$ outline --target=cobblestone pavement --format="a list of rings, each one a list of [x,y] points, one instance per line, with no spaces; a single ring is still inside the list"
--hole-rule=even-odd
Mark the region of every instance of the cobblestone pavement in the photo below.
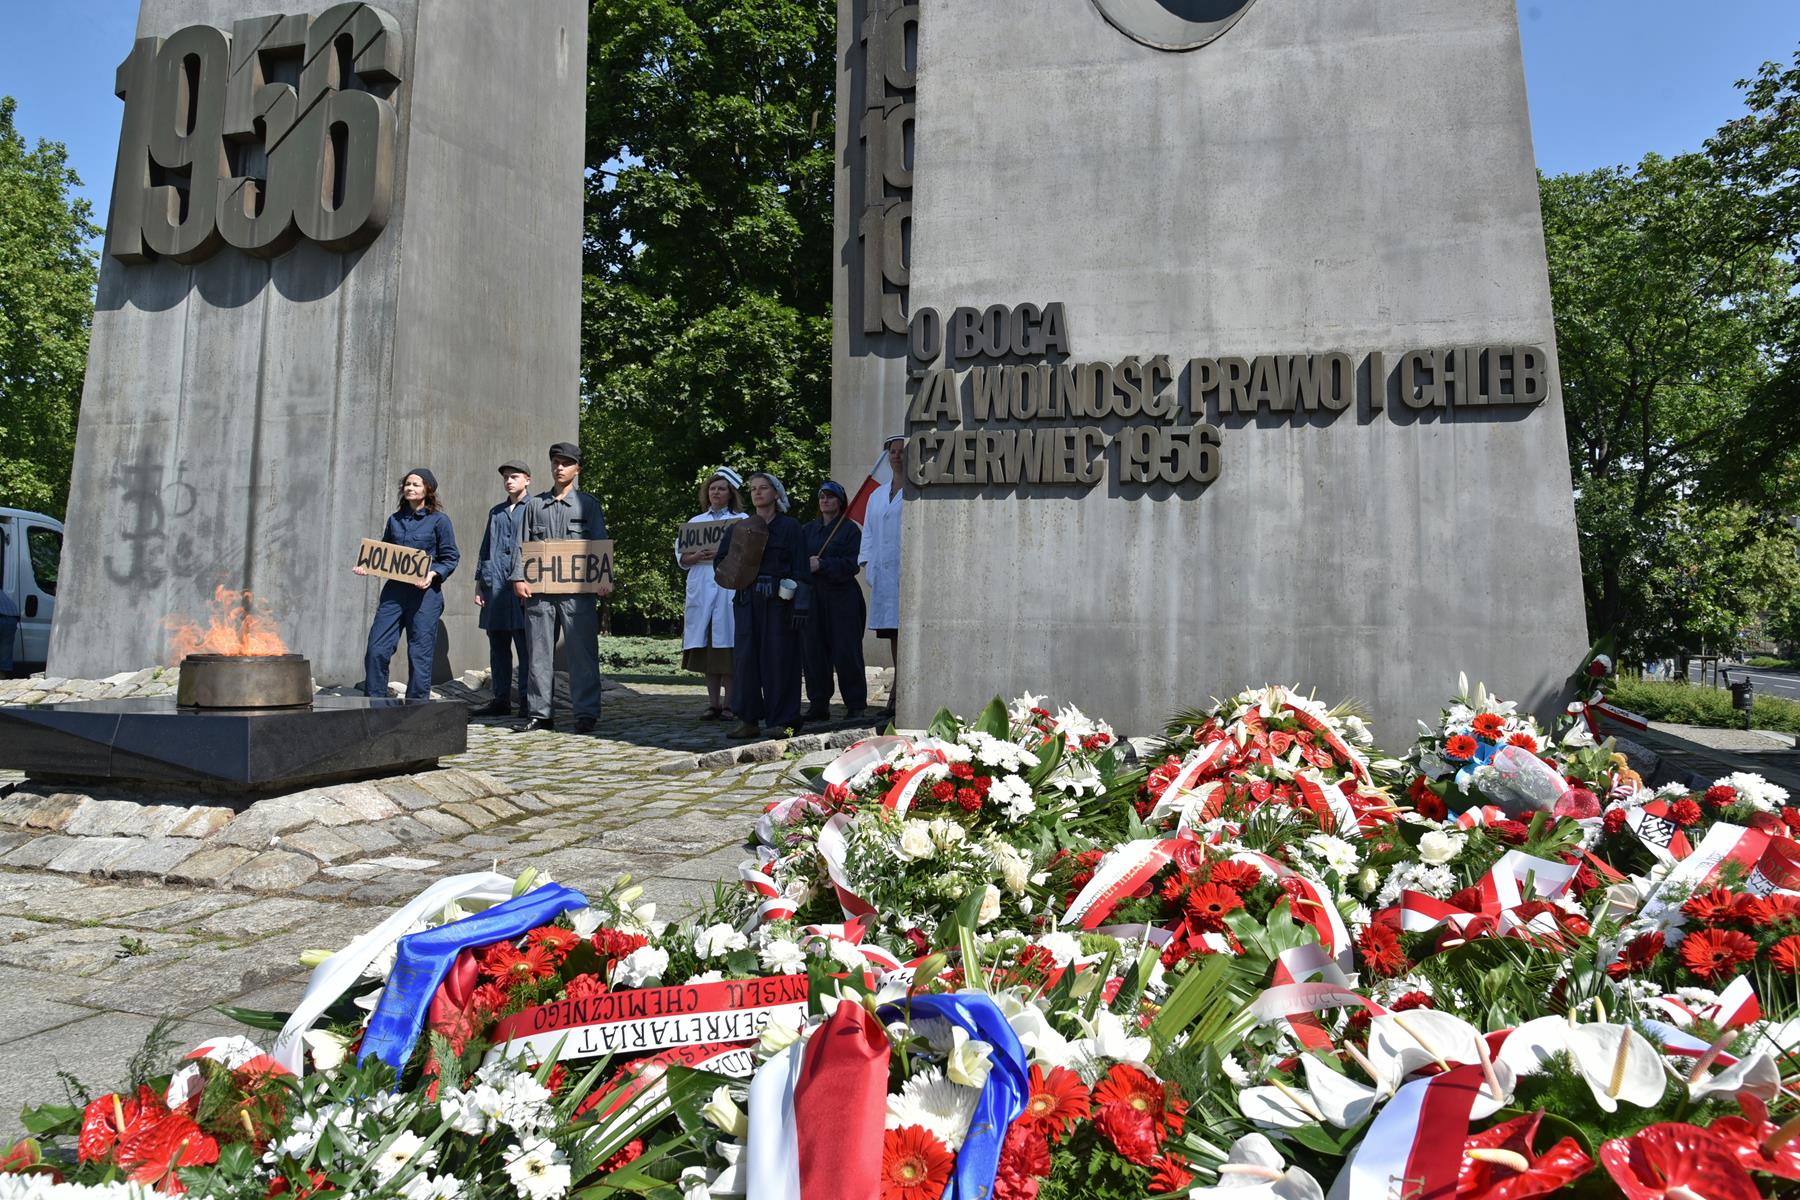
[[[96,1088],[111,1087],[158,1018],[172,1018],[171,1049],[178,1052],[213,1034],[246,1031],[216,1011],[219,1005],[286,1010],[298,999],[306,977],[297,960],[307,949],[335,949],[436,878],[473,870],[538,868],[572,887],[603,887],[629,872],[667,917],[677,917],[734,876],[751,822],[768,801],[792,793],[797,763],[822,760],[868,731],[844,722],[788,741],[735,745],[724,739],[725,723],[700,721],[705,690],[684,680],[635,679],[608,687],[598,731],[514,733],[507,722],[479,721],[469,726],[469,752],[424,775],[268,798],[236,812],[215,800],[107,792],[63,794],[0,772],[0,1071],[0,1140],[17,1135],[20,1105],[62,1099],[61,1070]],[[35,703],[166,692],[170,677],[142,672],[97,682],[38,680],[0,682],[0,703]],[[486,695],[455,684],[444,694],[479,700]]]

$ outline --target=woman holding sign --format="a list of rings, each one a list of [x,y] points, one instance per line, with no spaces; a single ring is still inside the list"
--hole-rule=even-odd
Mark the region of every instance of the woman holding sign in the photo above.
[[[717,544],[685,549],[680,539],[676,545],[677,561],[687,575],[682,660],[684,669],[704,675],[708,692],[708,706],[701,718],[715,721],[727,714],[722,701],[730,685],[734,639],[732,593],[715,582],[712,565],[717,553]],[[743,514],[739,493],[742,477],[729,467],[721,467],[701,486],[700,501],[705,510],[687,523],[691,526],[739,520]]]
[[[733,601],[734,626],[732,708],[742,723],[727,735],[737,741],[759,737],[764,723],[776,730],[800,726],[801,670],[800,637],[796,627],[806,619],[795,605],[806,567],[804,535],[800,524],[786,514],[789,504],[784,488],[776,477],[759,471],[748,477],[751,504],[767,531],[767,541],[750,581],[736,590]],[[746,527],[741,523],[729,527],[715,555],[722,563],[730,554],[733,536]]]
[[[382,541],[430,554],[431,570],[424,579],[412,583],[389,579],[384,585],[367,641],[365,692],[371,698],[387,697],[389,666],[404,630],[408,648],[409,676],[406,699],[429,700],[439,621],[444,607],[441,592],[443,581],[452,574],[460,558],[451,522],[439,503],[435,475],[422,467],[405,475],[400,484],[398,510],[388,518]],[[371,572],[358,565],[354,573],[365,576]]]

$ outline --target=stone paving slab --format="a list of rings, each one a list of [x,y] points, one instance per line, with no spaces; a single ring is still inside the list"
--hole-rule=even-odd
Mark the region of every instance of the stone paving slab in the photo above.
[[[102,1090],[113,1083],[158,1017],[175,1018],[174,1054],[212,1034],[244,1031],[214,1011],[221,1005],[281,1010],[296,1003],[308,973],[297,965],[307,949],[335,950],[436,879],[468,871],[540,869],[573,888],[605,889],[629,873],[665,918],[679,918],[734,881],[751,825],[767,804],[799,789],[797,767],[819,765],[869,730],[849,725],[748,746],[726,740],[729,723],[701,721],[704,687],[674,677],[607,688],[599,730],[582,736],[563,720],[555,732],[515,733],[507,721],[472,722],[467,753],[419,775],[329,787],[259,801],[238,812],[209,797],[149,796],[116,788],[83,793],[43,788],[0,772],[0,1004],[0,1140],[16,1136],[22,1103],[62,1100],[59,1066]],[[0,681],[0,703],[51,702],[173,689],[173,673],[137,672],[107,681]],[[485,701],[479,677],[444,690],[457,698]]]

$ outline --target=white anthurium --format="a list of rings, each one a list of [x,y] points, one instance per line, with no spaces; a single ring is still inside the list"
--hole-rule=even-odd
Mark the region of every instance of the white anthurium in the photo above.
[[[1482,1065],[1489,1078],[1475,1100],[1470,1116],[1478,1120],[1494,1113],[1511,1101],[1517,1077],[1513,1066],[1496,1061],[1488,1054],[1486,1040],[1476,1027],[1448,1013],[1430,1008],[1381,1015],[1372,1020],[1365,1066],[1385,1095],[1392,1095],[1414,1072],[1433,1066],[1443,1069],[1458,1065]]]
[[[1194,1200],[1263,1200],[1324,1200],[1324,1192],[1318,1183],[1308,1172],[1296,1167],[1289,1167],[1269,1139],[1257,1132],[1240,1137],[1233,1145],[1226,1160],[1218,1169],[1219,1180],[1216,1186],[1195,1187],[1187,1194]]]
[[[1265,1127],[1295,1129],[1322,1122],[1341,1129],[1351,1128],[1365,1119],[1384,1096],[1381,1090],[1350,1079],[1309,1054],[1301,1056],[1300,1062],[1306,1081],[1305,1089],[1279,1083],[1246,1089],[1238,1098],[1240,1110],[1249,1121]]]
[[[1615,1112],[1621,1100],[1639,1107],[1651,1107],[1661,1100],[1667,1079],[1663,1062],[1655,1047],[1631,1026],[1605,1023],[1572,1024],[1564,1017],[1543,1017],[1524,1023],[1507,1036],[1496,1061],[1511,1068],[1519,1077],[1541,1072],[1546,1062],[1560,1053],[1568,1056],[1590,1088],[1598,1105],[1606,1112]]]
[[[1690,1077],[1688,1084],[1690,1100],[1696,1102],[1711,1097],[1730,1101],[1746,1094],[1755,1097],[1768,1105],[1781,1090],[1781,1073],[1773,1057],[1765,1052],[1738,1061],[1728,1068],[1709,1075],[1703,1072],[1698,1079]]]

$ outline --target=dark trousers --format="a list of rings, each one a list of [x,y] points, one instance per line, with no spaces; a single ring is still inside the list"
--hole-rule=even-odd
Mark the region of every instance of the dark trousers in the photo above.
[[[802,637],[806,691],[809,704],[820,709],[828,706],[832,694],[834,673],[846,707],[852,711],[867,707],[867,692],[863,645],[866,606],[860,587],[853,583],[842,587],[813,586],[813,611]]]
[[[490,648],[491,689],[494,700],[513,706],[522,714],[526,711],[527,701],[526,696],[530,674],[531,651],[529,630],[525,627],[514,630],[486,630]],[[518,687],[516,704],[514,700],[514,674],[513,665],[515,653],[518,661]]]
[[[15,662],[14,658],[16,634],[21,619],[11,615],[0,615],[0,675],[10,673],[14,668]]]
[[[746,723],[782,728],[798,725],[800,718],[801,682],[801,658],[797,634],[791,629],[792,603],[773,595],[760,595],[747,588],[733,597],[734,632],[731,708]]]
[[[409,583],[390,581],[385,585],[369,632],[365,662],[365,691],[369,697],[384,698],[388,696],[389,666],[404,631],[407,642],[409,677],[406,698],[410,700],[429,699],[437,636],[437,628],[444,606],[441,594],[437,589],[421,589]]]

